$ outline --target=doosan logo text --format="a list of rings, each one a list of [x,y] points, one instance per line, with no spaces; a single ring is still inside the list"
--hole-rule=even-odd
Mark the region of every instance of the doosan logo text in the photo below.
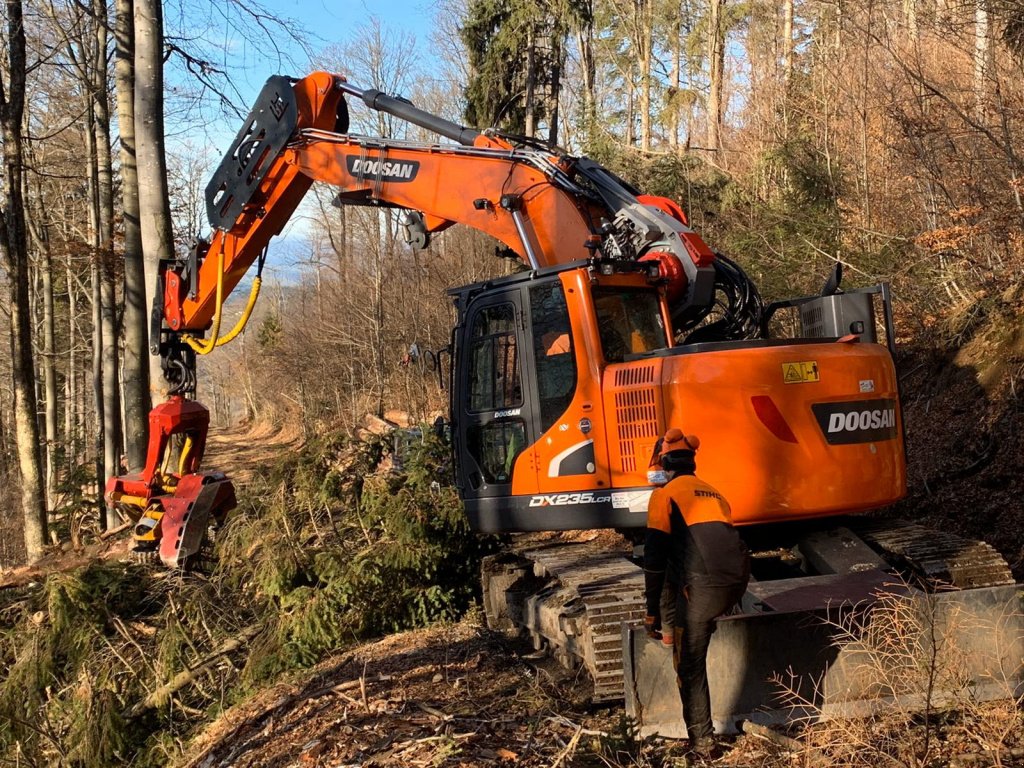
[[[895,409],[891,408],[848,412],[850,413],[831,413],[828,428],[828,433],[873,429],[883,429],[895,426]]]
[[[392,182],[410,181],[416,176],[419,166],[419,161],[391,161],[378,158],[367,158],[348,156],[347,161],[348,170],[351,174],[362,177],[370,177]]]
[[[896,400],[889,398],[874,398],[869,400],[817,403],[810,405],[828,445],[847,445],[896,439],[899,434]]]

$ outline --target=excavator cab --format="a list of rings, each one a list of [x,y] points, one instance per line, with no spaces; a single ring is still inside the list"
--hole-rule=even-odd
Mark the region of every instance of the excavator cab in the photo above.
[[[460,319],[454,332],[451,409],[459,486],[472,528],[487,532],[643,527],[650,490],[646,472],[657,436],[673,424],[702,436],[698,472],[728,497],[738,524],[812,518],[866,510],[890,504],[905,494],[906,477],[896,375],[889,348],[876,342],[870,290],[836,296],[808,297],[770,306],[771,313],[794,306],[803,318],[800,337],[710,341],[679,339],[674,331],[664,281],[650,263],[592,259],[563,267],[537,270],[452,290]],[[841,323],[824,321],[823,306]],[[849,326],[860,332],[840,335]]]

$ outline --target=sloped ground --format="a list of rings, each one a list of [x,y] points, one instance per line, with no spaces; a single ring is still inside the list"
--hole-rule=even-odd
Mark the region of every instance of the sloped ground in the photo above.
[[[309,670],[285,672],[284,681],[240,699],[225,712],[212,702],[239,677],[250,649],[246,646],[219,657],[215,651],[225,626],[205,627],[206,602],[194,622],[172,605],[169,616],[157,619],[155,598],[143,604],[143,619],[97,617],[88,642],[114,644],[128,655],[128,668],[141,671],[155,656],[155,644],[184,621],[203,643],[178,657],[190,664],[209,656],[215,660],[201,679],[202,691],[181,690],[153,719],[136,719],[107,753],[138,762],[136,726],[158,728],[167,747],[157,762],[191,766],[652,766],[687,765],[684,744],[639,741],[623,718],[621,707],[588,708],[588,681],[543,659],[530,658],[532,649],[487,632],[474,617],[355,646]],[[1024,371],[1021,331],[1005,326],[990,326],[971,337],[957,351],[908,349],[901,359],[910,461],[910,492],[901,510],[904,515],[994,543],[1024,579],[1020,426],[1019,378]],[[825,724],[791,733],[799,742],[747,735],[730,744],[720,764],[738,766],[879,765],[1024,765],[1024,725],[1018,701],[971,707],[926,718],[902,715],[850,724]],[[108,708],[126,712],[128,679],[116,660],[108,660],[114,675],[87,681],[59,653],[57,659],[69,672],[58,685],[39,679],[39,711],[67,712],[72,704],[82,710],[68,732],[49,736],[55,745],[75,745],[76,730],[97,721],[94,690]],[[291,435],[259,436],[234,432],[213,439],[207,465],[227,469],[244,484],[260,483],[263,462],[297,448]],[[0,614],[24,613],[28,632],[10,636],[11,659],[20,658],[54,621],[56,606],[13,592]],[[21,584],[106,558],[117,558],[124,543],[105,542],[86,552],[65,554],[23,576]],[[314,494],[301,511],[317,538],[331,529]],[[299,586],[315,600],[331,571],[312,569]],[[28,756],[27,765],[61,762],[59,747],[48,748],[43,755]],[[168,579],[155,579],[153,593],[178,599]],[[182,667],[161,654],[159,682]],[[280,612],[299,616],[301,603],[293,601]],[[299,530],[295,534],[309,553],[314,541]],[[137,574],[130,569],[120,579],[129,583]],[[254,549],[239,549],[249,560]]]
[[[898,358],[906,427],[908,462],[908,497],[896,507],[900,513],[934,527],[987,541],[995,547],[1010,564],[1017,580],[1024,583],[1024,472],[1021,468],[1024,457],[1024,323],[1024,306],[1011,306],[1012,311],[965,329],[959,346],[907,345]]]
[[[459,623],[393,636],[324,662],[303,679],[267,690],[226,714],[199,737],[185,765],[195,768],[319,766],[478,766],[625,765],[663,763],[683,754],[682,745],[641,744],[621,719],[621,707],[588,708],[585,703],[590,688],[586,679],[490,632],[470,618]],[[757,745],[734,750],[747,762],[767,756]]]
[[[587,707],[588,681],[530,653],[530,649],[485,630],[471,617],[459,623],[395,635],[328,660],[287,684],[276,685],[229,711],[197,737],[181,765],[190,768],[283,768],[303,766],[396,766],[474,766],[681,767],[698,763],[687,754],[685,742],[635,738],[618,707]],[[798,741],[779,734],[741,736],[724,740],[724,754],[714,764],[741,767],[922,765],[943,766],[1024,765],[1024,731],[1019,709],[1013,701],[933,716],[927,727],[922,719],[897,716],[877,720],[819,724],[805,731],[792,730]]]

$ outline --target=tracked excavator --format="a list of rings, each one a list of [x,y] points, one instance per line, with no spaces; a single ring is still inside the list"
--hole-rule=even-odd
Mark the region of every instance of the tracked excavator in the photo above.
[[[705,244],[674,200],[644,194],[597,163],[525,137],[469,128],[421,110],[406,99],[356,87],[340,75],[318,72],[300,79],[271,77],[205,191],[212,236],[181,260],[163,262],[151,333],[151,351],[159,356],[172,393],[150,416],[150,448],[142,473],[108,479],[105,499],[135,519],[136,552],[176,568],[198,556],[207,532],[234,507],[234,490],[224,473],[200,469],[210,416],[194,399],[196,359],[235,337],[250,314],[270,240],[282,230],[315,180],[337,188],[336,204],[401,209],[409,245],[424,248],[432,236],[457,222],[489,234],[523,261],[523,272],[450,290],[457,314],[450,345],[450,427],[457,485],[470,523],[480,533],[520,533],[513,550],[484,564],[484,600],[490,622],[514,625],[566,662],[585,665],[593,677],[595,701],[622,700],[646,731],[675,735],[682,728],[668,654],[634,629],[643,612],[641,569],[613,544],[531,539],[536,532],[608,529],[642,533],[650,487],[645,473],[657,438],[670,425],[700,435],[699,474],[726,496],[756,555],[754,578],[741,615],[722,620],[710,660],[716,723],[774,715],[763,708],[768,678],[788,667],[822,674],[842,667],[822,631],[807,629],[807,617],[831,606],[870,602],[899,566],[998,608],[1019,600],[1006,565],[990,547],[903,523],[861,522],[849,516],[895,503],[906,490],[904,442],[888,285],[842,291],[838,271],[820,294],[766,304],[740,267]],[[392,115],[448,140],[424,143],[350,133],[347,98]],[[222,334],[223,303],[255,263],[257,271],[248,307],[234,330]],[[1008,649],[1019,679],[1020,644]]]

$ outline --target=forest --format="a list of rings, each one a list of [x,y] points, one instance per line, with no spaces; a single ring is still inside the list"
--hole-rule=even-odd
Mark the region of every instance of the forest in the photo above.
[[[852,283],[892,282],[901,334],[955,344],[1018,297],[1022,204],[1017,132],[1021,116],[1022,18],[1015,2],[867,2],[509,2],[438,5],[430,38],[418,40],[370,18],[341,40],[311,53],[311,66],[339,71],[363,86],[401,94],[435,113],[540,139],[597,159],[645,191],[678,199],[705,240],[743,265],[768,299],[815,288],[838,260]],[[142,464],[146,413],[163,382],[146,352],[151,273],[158,259],[183,254],[203,227],[201,192],[215,157],[179,146],[168,162],[162,135],[162,65],[190,77],[168,94],[176,119],[236,94],[215,50],[199,50],[190,29],[163,29],[159,4],[9,4],[4,95],[6,178],[3,322],[12,344],[0,391],[0,470],[4,477],[4,564],[33,559],[82,524],[114,527],[118,521],[82,513],[96,497],[89,480]],[[444,345],[449,321],[443,289],[513,269],[478,234],[454,230],[420,253],[402,243],[396,214],[331,208],[329,190],[317,190],[300,233],[289,237],[290,263],[254,335],[205,371],[202,387],[221,422],[256,417],[298,424],[303,432],[353,425],[363,415],[401,406],[420,419],[442,409],[442,396],[405,353]],[[353,131],[404,138],[410,129],[384,114],[353,111]],[[226,4],[223,22],[254,36],[268,15]],[[181,26],[184,8],[170,9],[171,23]],[[233,131],[237,117],[216,117]],[[236,95],[236,115],[248,108]]]
[[[150,313],[159,261],[187,255],[194,236],[208,232],[202,192],[221,152],[181,139],[182,124],[203,124],[213,137],[235,133],[253,98],[208,30],[252,43],[287,37],[306,60],[268,53],[265,75],[328,70],[469,126],[496,128],[597,160],[642,191],[676,199],[703,240],[747,270],[766,300],[816,293],[837,263],[850,287],[889,282],[894,296],[897,358],[906,416],[911,485],[902,510],[986,539],[1024,576],[1024,535],[1020,533],[1021,378],[1024,373],[1024,3],[1007,0],[436,0],[424,33],[412,36],[352,4],[351,23],[336,39],[315,38],[257,3],[238,0],[4,0],[0,63],[0,327],[11,352],[0,356],[0,574],[115,537],[127,521],[102,503],[104,478],[140,469],[145,460],[148,410],[167,396],[158,361],[149,354]],[[431,423],[448,408],[429,354],[448,343],[454,313],[445,290],[520,269],[487,235],[454,226],[417,251],[404,242],[401,213],[387,208],[333,206],[334,190],[318,184],[268,256],[269,275],[247,333],[200,365],[198,391],[219,430],[246,428],[286,434],[302,447],[242,497],[252,526],[229,528],[214,578],[189,588],[193,604],[154,610],[150,595],[170,589],[157,578],[107,565],[48,583],[45,594],[0,603],[2,657],[12,685],[0,688],[0,710],[21,725],[0,726],[0,761],[30,764],[163,764],[184,758],[190,728],[243,696],[352,642],[463,615],[473,599],[464,567],[494,545],[467,535],[451,495],[429,487],[442,462],[430,444],[407,490],[366,480],[389,447],[376,441],[340,448],[369,416]],[[237,638],[253,637],[275,623],[241,667],[213,672],[175,706],[174,675]],[[116,615],[90,634],[78,626],[108,593],[141,621],[174,627],[173,642],[135,637]],[[425,141],[428,133],[353,103],[353,133]],[[28,657],[19,634],[45,606],[59,626]],[[76,678],[104,644],[124,655],[94,679]],[[354,504],[370,514],[323,531],[336,510]],[[387,547],[375,566],[353,542],[361,536]],[[399,520],[417,504],[436,510],[437,520]],[[185,718],[180,738],[148,729]],[[204,622],[226,593],[235,611]],[[400,591],[375,604],[366,594],[384,584]],[[47,721],[34,728],[20,695]],[[82,711],[81,686],[89,687],[93,710]],[[233,297],[227,314],[237,318],[245,299]],[[900,765],[928,765],[917,751]],[[296,531],[282,521],[299,508]]]

